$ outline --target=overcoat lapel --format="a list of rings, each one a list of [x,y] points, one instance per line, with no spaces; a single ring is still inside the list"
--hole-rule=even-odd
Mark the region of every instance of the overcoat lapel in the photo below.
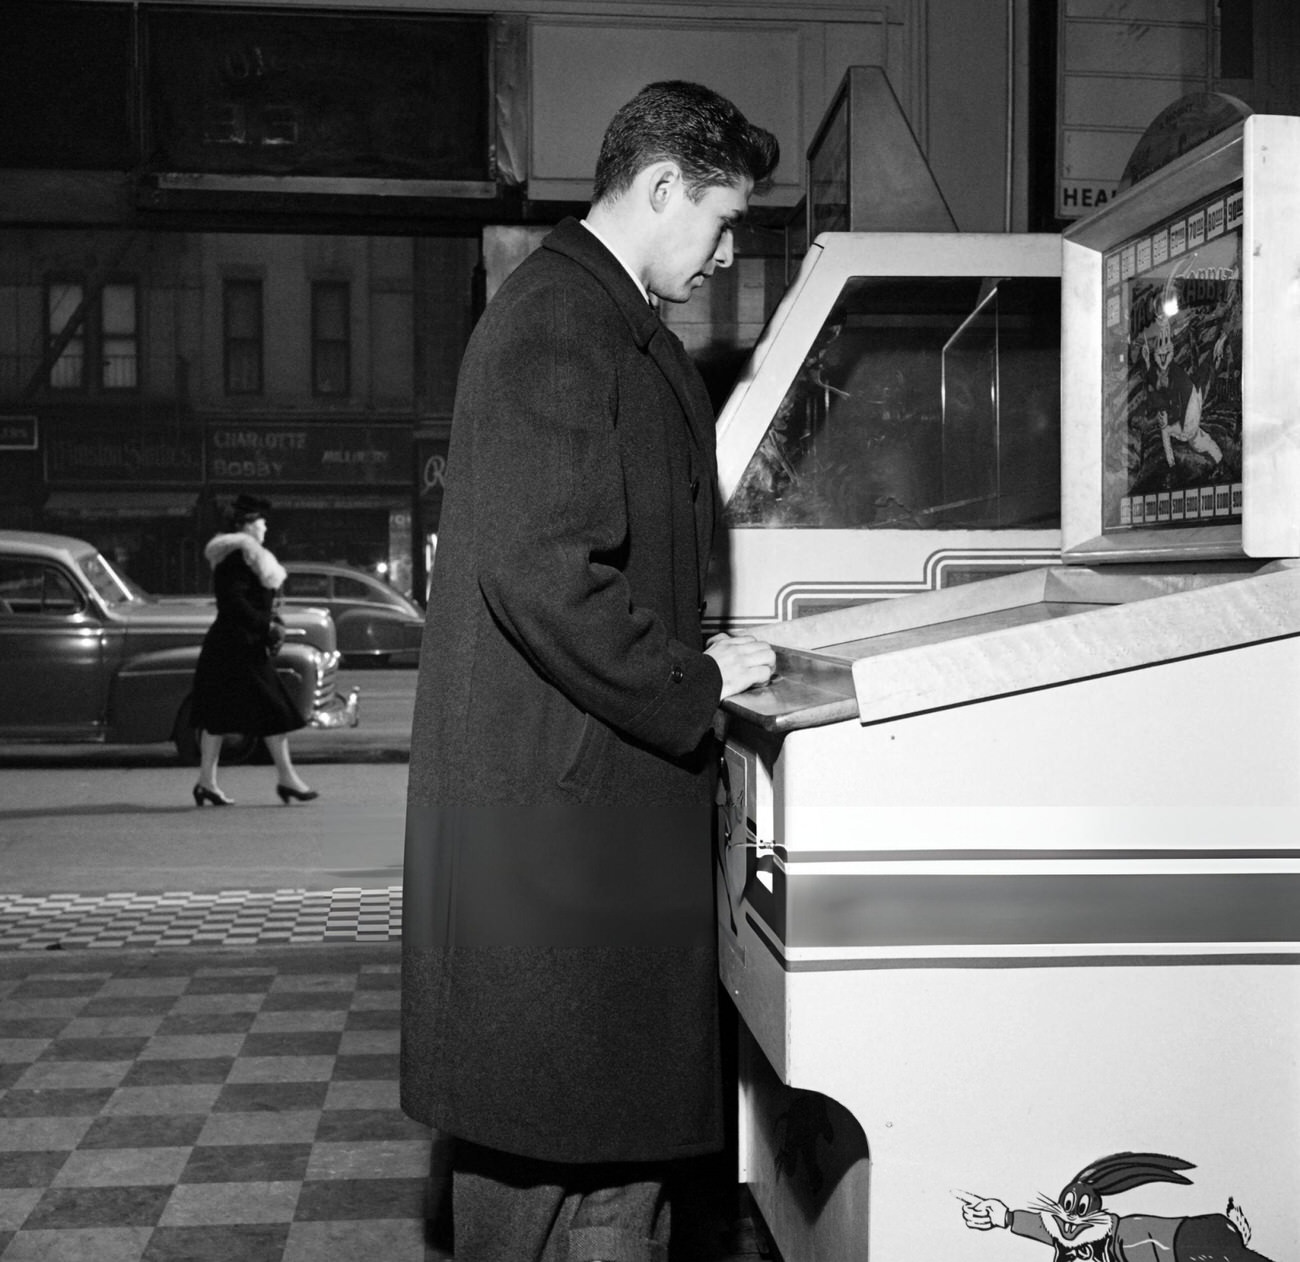
[[[563,221],[544,245],[574,259],[601,281],[626,318],[633,337],[639,347],[647,350],[673,389],[686,416],[688,431],[696,448],[706,448],[713,429],[712,406],[698,374],[677,337],[663,324],[657,313],[645,300],[623,267],[596,237],[573,219]]]
[[[679,339],[664,325],[656,311],[647,303],[621,264],[597,238],[573,218],[563,221],[542,244],[577,261],[602,283],[627,320],[635,343],[648,353],[674,391],[682,410],[693,449],[694,476],[700,480],[701,488],[695,515],[697,560],[702,583],[712,549],[712,488],[715,475],[713,407],[702,380]]]
[[[705,448],[714,423],[712,405],[697,372],[691,363],[679,339],[661,322],[649,344],[650,354],[673,387],[687,419],[690,436],[697,450]]]

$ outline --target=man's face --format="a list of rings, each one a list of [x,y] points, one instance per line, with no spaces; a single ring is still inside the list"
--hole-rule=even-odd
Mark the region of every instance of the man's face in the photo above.
[[[648,290],[664,301],[685,303],[717,268],[730,266],[733,260],[733,229],[745,215],[753,183],[745,178],[739,185],[709,187],[694,202],[687,194],[685,185],[679,178],[668,194],[658,226],[656,246],[646,280]]]

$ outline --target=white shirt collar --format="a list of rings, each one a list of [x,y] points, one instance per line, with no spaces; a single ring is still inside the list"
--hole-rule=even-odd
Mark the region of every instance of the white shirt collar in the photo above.
[[[654,305],[651,300],[646,287],[618,251],[605,236],[596,229],[584,218],[580,222],[615,258],[621,265],[634,282],[644,298],[650,305]]]

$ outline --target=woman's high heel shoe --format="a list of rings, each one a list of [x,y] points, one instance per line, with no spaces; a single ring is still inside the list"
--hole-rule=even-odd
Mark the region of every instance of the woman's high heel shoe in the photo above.
[[[293,800],[304,802],[316,799],[319,795],[318,791],[310,789],[300,790],[281,784],[277,784],[276,791],[282,803],[287,805]]]
[[[200,784],[196,784],[193,788],[192,793],[196,807],[201,807],[206,803],[210,803],[215,806],[233,805],[233,800],[218,791],[211,790]]]

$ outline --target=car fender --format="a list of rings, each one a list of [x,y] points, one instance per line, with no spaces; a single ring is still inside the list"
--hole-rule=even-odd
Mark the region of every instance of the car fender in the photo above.
[[[124,662],[113,678],[110,688],[107,739],[111,743],[138,743],[167,741],[171,739],[176,719],[182,704],[190,694],[200,646],[192,645],[141,653]]]
[[[287,644],[307,644],[327,654],[337,649],[337,630],[328,609],[317,606],[292,605],[287,602],[279,606],[277,610],[285,626]]]
[[[200,646],[195,645],[145,652],[126,661],[117,672],[111,685],[107,739],[111,743],[136,743],[172,741],[181,710],[191,693]],[[286,643],[276,657],[275,667],[305,721],[310,720],[314,712],[323,664],[322,654],[310,645]]]

